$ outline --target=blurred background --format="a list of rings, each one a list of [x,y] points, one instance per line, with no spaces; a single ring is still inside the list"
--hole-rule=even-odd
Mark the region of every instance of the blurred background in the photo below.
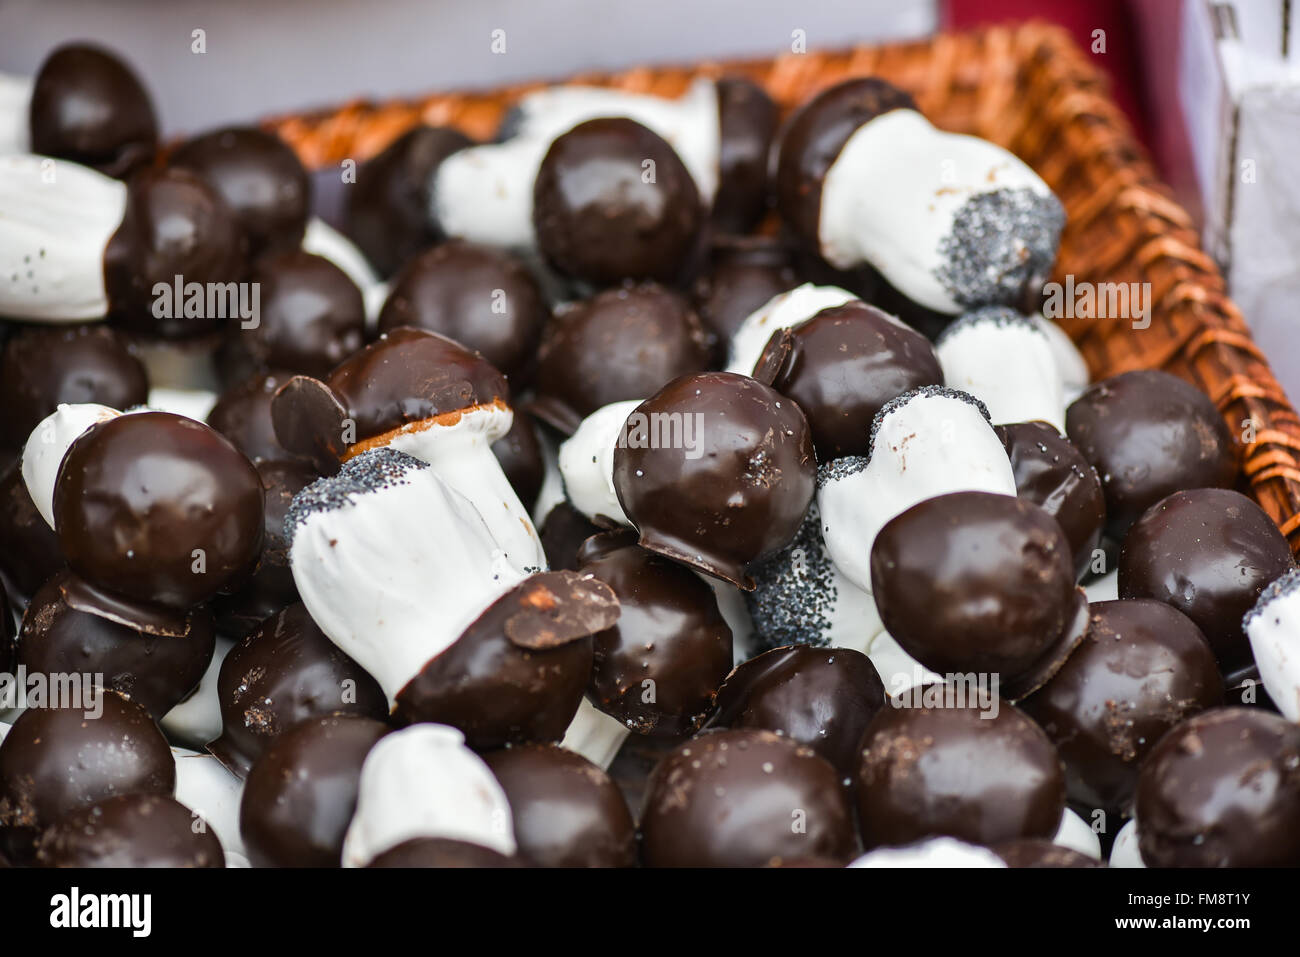
[[[1293,29],[1300,5],[1284,0],[833,0],[656,0],[652,3],[593,0],[228,0],[219,4],[194,0],[0,0],[0,72],[31,74],[53,47],[69,39],[94,39],[127,55],[155,96],[166,134],[173,136],[231,122],[337,104],[350,99],[412,96],[438,89],[462,89],[642,64],[775,55],[801,38],[811,50],[922,36],[938,31],[1035,17],[1064,25],[1111,79],[1112,92],[1180,201],[1198,218],[1206,247],[1225,269],[1233,294],[1292,397],[1300,396],[1300,347],[1294,343],[1295,303],[1300,296],[1300,183],[1289,174],[1300,151],[1300,30]]]

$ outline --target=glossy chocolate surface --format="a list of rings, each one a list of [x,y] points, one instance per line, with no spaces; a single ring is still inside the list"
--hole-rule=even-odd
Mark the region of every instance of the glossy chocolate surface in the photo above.
[[[712,706],[712,697],[733,664],[732,633],[720,612],[712,589],[689,569],[637,546],[633,532],[613,532],[587,541],[579,551],[580,570],[607,583],[619,598],[620,616],[617,625],[594,636],[594,663],[587,695],[594,705],[637,733],[676,737],[697,731]]]
[[[712,221],[719,230],[734,233],[747,233],[757,225],[767,210],[769,155],[778,124],[778,111],[776,105],[763,89],[749,79],[738,76],[723,76],[716,81],[720,119],[719,185],[713,201]]]
[[[409,130],[359,167],[355,183],[346,190],[346,232],[382,276],[389,277],[415,256],[442,238],[430,216],[430,186],[436,169],[449,155],[473,143],[455,128],[421,126]]]
[[[223,850],[212,827],[197,827],[197,814],[168,795],[154,794],[129,794],[106,799],[90,807],[79,809],[63,817],[42,836],[37,849],[37,866],[76,868],[224,868],[226,863]]]
[[[592,635],[610,625],[619,614],[613,592],[598,582],[568,572],[553,572],[532,576],[494,602],[452,645],[430,661],[396,696],[396,713],[408,722],[428,721],[449,725],[463,731],[467,745],[478,751],[527,742],[560,741],[579,706],[592,666]]]
[[[748,316],[776,296],[797,286],[799,282],[789,251],[784,243],[767,237],[756,236],[733,239],[716,244],[711,251],[707,268],[692,286],[692,300],[714,344],[713,351],[718,364],[724,363],[731,338]]]
[[[492,849],[471,843],[445,838],[413,838],[383,852],[365,866],[369,868],[515,868],[525,866],[517,857],[507,857]]]
[[[189,694],[199,683],[212,657],[216,643],[212,613],[205,608],[194,609],[186,616],[185,635],[158,635],[145,632],[87,610],[74,589],[72,605],[65,591],[73,574],[65,570],[56,574],[34,595],[21,624],[17,660],[29,673],[53,677],[62,674],[102,674],[107,689],[117,692],[143,706],[156,721]]]
[[[1174,492],[1194,488],[1231,486],[1237,475],[1237,462],[1233,439],[1212,401],[1195,387],[1170,374],[1153,370],[1129,372],[1095,383],[1066,410],[1066,435],[1100,475],[1106,500],[1107,534],[1121,541],[1130,526],[1152,505]]]
[[[5,410],[0,423],[0,445],[21,450],[32,430],[61,404],[97,403],[116,409],[126,409],[147,402],[148,383],[144,366],[129,350],[123,337],[110,327],[102,324],[46,327],[26,327],[19,330],[4,344],[0,367],[0,407]]]
[[[121,416],[99,423],[73,443],[63,461],[54,490],[54,514],[61,547],[74,571],[91,583],[136,600],[187,609],[246,576],[262,547],[264,516],[262,486],[250,461],[223,437],[205,425],[171,413],[149,412]]]
[[[807,646],[776,648],[739,665],[727,678],[716,694],[717,713],[709,722],[724,727],[770,730],[808,747],[827,759],[846,779],[856,770],[859,756],[858,746],[869,720],[885,705],[885,689],[873,664],[863,653],[847,648],[815,648]]]
[[[856,853],[851,807],[836,769],[810,749],[766,731],[746,729],[708,733],[677,746],[652,772],[640,821],[643,864],[653,867],[758,867],[811,858],[827,858],[846,864]]]
[[[925,385],[943,385],[943,373],[933,349],[925,337],[866,303],[854,302],[821,311],[798,326],[775,333],[760,356],[753,374],[796,402],[807,417],[819,460],[870,454],[872,424],[878,411],[891,399]]]
[[[274,371],[263,374],[258,374],[223,391],[207,417],[208,424],[227,438],[253,462],[287,460],[295,457],[279,441],[275,433],[271,409],[275,392],[291,378],[293,374],[282,371]]]
[[[533,223],[539,249],[548,261],[562,273],[600,285],[610,285],[629,278],[670,281],[679,274],[692,250],[704,215],[694,179],[670,145],[649,129],[627,118],[602,118],[584,122],[554,140],[543,160],[534,185]]]
[[[363,345],[365,336],[365,307],[360,289],[338,266],[326,258],[295,249],[265,256],[255,265],[249,281],[259,284],[260,305],[257,325],[247,329],[242,322],[228,322],[218,361],[226,383],[239,382],[272,369],[322,378]]]
[[[864,735],[857,784],[858,823],[865,848],[903,844],[943,834],[976,844],[990,845],[1025,837],[1052,838],[1059,826],[1065,806],[1065,780],[1057,753],[1046,733],[1007,701],[997,702],[996,716],[968,702],[964,707],[884,707],[876,714]]]
[[[92,692],[84,688],[80,706],[53,708],[28,708],[16,720],[0,747],[0,825],[43,828],[69,813],[118,795],[139,793],[172,795],[175,781],[175,761],[165,738],[144,708],[109,690],[91,700]],[[94,713],[102,702],[102,713],[93,719],[86,716]]]
[[[240,809],[240,830],[251,864],[256,867],[340,867],[343,842],[356,805],[362,765],[372,746],[390,729],[383,722],[358,715],[333,714],[305,719],[284,731],[268,745],[247,774]]]
[[[35,507],[21,472],[20,461],[16,459],[0,476],[0,578],[14,605],[20,610],[40,586],[65,564],[57,536]]]
[[[1254,708],[1218,708],[1190,718],[1162,738],[1143,765],[1139,776],[1136,809],[1140,820],[1139,845],[1143,861],[1150,867],[1300,867],[1300,727],[1277,715]]]
[[[600,528],[566,502],[558,502],[544,519],[539,530],[539,535],[549,566],[553,570],[577,570],[579,549],[588,538],[601,532]]]
[[[30,149],[33,153],[68,160],[97,169],[109,176],[124,178],[133,170],[151,161],[158,144],[158,129],[152,101],[135,73],[117,56],[97,46],[77,43],[60,46],[45,59],[36,75],[29,108]]]
[[[814,493],[816,462],[808,422],[795,404],[753,378],[726,373],[708,373],[678,378],[635,409],[655,431],[655,436],[640,436],[631,428],[615,452],[613,475],[619,502],[640,533],[640,545],[747,589],[753,588],[746,566],[786,545],[799,529]],[[679,421],[682,441],[664,443],[658,423]],[[690,449],[685,441],[687,422],[696,426]],[[682,447],[642,447],[656,444]]]
[[[511,809],[519,856],[532,865],[546,867],[633,867],[637,861],[636,833],[630,810],[620,790],[604,771],[574,752],[552,745],[532,744],[490,752],[483,757],[504,790]]]
[[[1129,816],[1140,764],[1165,732],[1188,716],[1222,702],[1223,688],[1212,651],[1203,634],[1188,618],[1167,605],[1149,600],[1095,602],[1090,606],[1088,635],[1054,677],[1022,703],[1023,710],[1035,720],[1055,743],[1065,766],[1068,800],[1079,806]]]
[[[377,320],[381,333],[406,325],[442,334],[479,353],[516,384],[529,375],[542,329],[550,314],[537,283],[523,264],[503,251],[454,239],[426,251],[409,261],[393,279],[393,284]]]
[[[1119,593],[1121,598],[1150,598],[1170,604],[1196,623],[1210,643],[1225,676],[1251,664],[1253,656],[1241,622],[1267,585],[1294,566],[1288,542],[1267,514],[1251,500],[1233,490],[1205,488],[1175,493],[1151,508],[1132,526],[1124,542],[1119,561]]]
[[[545,464],[540,443],[532,417],[524,411],[516,409],[510,430],[503,436],[491,444],[492,451],[515,492],[526,509],[531,512],[538,498],[545,476]]]
[[[459,411],[475,405],[508,400],[509,390],[503,375],[480,355],[443,336],[422,330],[397,328],[340,364],[326,382],[341,397],[350,417],[355,421],[357,441],[375,436],[408,423]]]
[[[311,205],[311,186],[308,174],[292,149],[275,135],[254,127],[229,127],[209,132],[182,143],[170,156],[170,165],[191,170],[206,181],[219,194],[236,218],[247,237],[251,258],[298,247],[302,241]]]
[[[104,277],[111,319],[134,333],[171,339],[185,339],[209,333],[229,321],[232,309],[225,301],[208,303],[207,289],[221,287],[223,293],[244,277],[247,242],[233,213],[206,182],[184,169],[151,169],[136,175],[129,181],[126,211],[122,223],[110,239],[104,253]],[[159,300],[154,288],[161,284],[170,290],[171,317],[154,312]],[[192,283],[204,288],[202,307],[186,314]],[[183,277],[180,302],[175,293],[176,276]]]
[[[298,601],[298,593],[289,564],[289,541],[285,534],[285,519],[294,496],[318,478],[316,472],[304,464],[291,461],[260,461],[256,467],[264,492],[264,535],[262,551],[256,569],[248,580],[231,594],[217,596],[213,603],[219,630],[224,635],[238,641],[267,618]]]
[[[822,184],[827,171],[853,133],[862,125],[877,116],[894,109],[916,109],[909,95],[878,78],[864,77],[843,82],[823,92],[801,107],[787,122],[780,136],[779,155],[775,188],[778,208],[784,220],[812,251],[818,249]]]
[[[290,606],[268,619],[233,647],[221,665],[217,686],[223,724],[223,734],[206,748],[234,773],[244,778],[252,765],[280,734],[300,721],[337,712],[382,721],[388,717],[387,699],[375,680],[335,645],[318,628],[301,603]]]
[[[654,283],[608,290],[558,311],[544,331],[538,357],[536,414],[550,424],[570,433],[584,417],[613,402],[645,399],[676,377],[706,369],[709,362],[708,342],[697,316],[682,296]]]
[[[872,550],[871,567],[873,590],[884,627],[913,658],[938,673],[997,673],[1002,684],[1001,694],[1016,697],[1027,693],[1051,676],[1082,638],[1086,623],[1086,603],[1076,587],[1070,546],[1057,522],[1039,506],[1010,496],[981,492],[961,492],[927,499],[891,520],[880,530]]]
[[[1047,423],[1036,421],[998,426],[996,430],[1007,449],[1015,479],[1018,496],[1043,508],[1060,524],[1071,546],[1076,577],[1081,577],[1091,565],[1105,522],[1105,500],[1100,479],[1095,470],[1072,444]]]

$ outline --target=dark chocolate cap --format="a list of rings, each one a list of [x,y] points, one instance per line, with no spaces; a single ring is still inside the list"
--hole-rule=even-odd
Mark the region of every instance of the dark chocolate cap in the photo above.
[[[797,533],[815,491],[816,463],[808,421],[795,403],[750,377],[725,372],[680,376],[642,404],[630,415],[614,455],[613,479],[620,504],[640,533],[640,545],[745,589],[753,589],[747,566],[785,546]],[[696,433],[687,443],[688,424]]]
[[[1237,475],[1237,458],[1232,435],[1211,399],[1194,386],[1170,374],[1150,369],[1126,373],[1095,383],[1066,410],[1066,434],[1100,476],[1106,501],[1107,534],[1121,541],[1131,525],[1152,505],[1174,492],[1190,488],[1231,487]]]
[[[134,175],[128,184],[127,204],[123,220],[109,241],[104,252],[104,280],[112,321],[135,333],[169,339],[186,339],[210,333],[238,314],[238,301],[232,298],[245,270],[246,240],[232,211],[205,181],[184,169],[149,169]],[[168,291],[161,296],[154,291],[160,286]]]
[[[36,508],[32,500],[21,471],[21,460],[17,459],[0,474],[0,580],[16,607],[21,610],[35,591],[65,563],[56,534]]]
[[[15,722],[0,747],[0,824],[12,827],[46,827],[67,814],[117,795],[141,793],[171,796],[175,782],[175,761],[165,738],[145,709],[112,691],[99,692],[83,687],[81,706],[57,707],[28,707]],[[96,718],[87,717],[97,706],[102,706],[102,713]]]
[[[708,266],[691,288],[693,302],[713,342],[713,355],[720,365],[724,362],[729,343],[746,318],[777,295],[797,287],[799,281],[787,243],[766,236],[744,236],[717,241],[711,249]]]
[[[158,144],[158,129],[152,101],[136,74],[117,56],[101,47],[75,42],[58,47],[44,61],[36,74],[29,110],[31,152],[91,166],[108,175],[121,178],[152,160]]]
[[[249,279],[259,287],[259,308],[256,325],[245,328],[243,322],[228,322],[217,362],[226,383],[242,381],[257,373],[275,369],[322,378],[363,345],[365,337],[365,307],[359,287],[330,259],[296,249],[266,255],[257,262]]]
[[[605,582],[619,598],[620,614],[617,624],[595,635],[595,657],[587,695],[594,705],[637,733],[676,737],[696,731],[712,707],[713,695],[730,670],[733,659],[732,635],[710,586],[688,569],[635,545],[631,532],[613,532],[587,540],[579,554],[580,570]]]
[[[1043,508],[1060,524],[1071,546],[1076,577],[1082,577],[1089,568],[1100,542],[1105,519],[1105,501],[1100,479],[1095,470],[1067,438],[1062,436],[1048,423],[1037,421],[995,427],[1007,450],[1015,480],[1018,496]]]
[[[934,707],[886,706],[876,713],[863,738],[861,762],[857,777],[858,820],[864,846],[903,845],[928,837],[945,835],[976,844],[993,845],[1023,837],[1050,838],[1058,829],[1065,807],[1065,780],[1056,750],[1042,729],[1013,706],[995,699],[996,714],[973,705]],[[947,692],[963,690],[949,684]],[[961,704],[956,698],[944,704]]]
[[[592,667],[592,635],[612,625],[619,615],[619,604],[610,588],[593,577],[564,571],[534,574],[495,601],[453,644],[432,659],[396,696],[396,714],[409,722],[430,721],[461,729],[470,748],[484,750],[522,742],[560,741],[578,708]]]
[[[1129,529],[1120,554],[1118,579],[1120,598],[1150,598],[1167,603],[1194,621],[1209,641],[1225,676],[1252,663],[1254,657],[1241,622],[1268,584],[1295,566],[1288,543],[1273,521],[1257,504],[1235,490],[1203,488],[1174,493],[1153,506]]]
[[[554,745],[530,744],[494,751],[483,757],[504,790],[510,806],[519,856],[538,867],[635,867],[637,856],[635,825],[621,791],[605,772],[577,753]]]
[[[147,402],[148,382],[144,366],[130,351],[124,338],[115,330],[103,324],[50,327],[26,327],[17,331],[4,345],[0,366],[0,405],[5,411],[0,423],[0,445],[18,449],[25,444],[32,430],[61,404],[98,403],[114,409],[127,409]]]
[[[224,390],[207,416],[208,424],[227,438],[253,462],[285,460],[295,457],[279,441],[276,436],[272,417],[272,401],[277,390],[291,378],[292,374],[280,370],[259,374]]]
[[[716,81],[720,122],[719,185],[713,201],[712,219],[715,226],[724,232],[746,233],[753,229],[767,212],[769,155],[778,125],[778,109],[770,96],[757,84],[742,76],[723,76]]]
[[[657,284],[648,283],[604,291],[559,311],[546,326],[538,355],[537,398],[530,407],[541,420],[566,433],[571,433],[582,419],[606,405],[620,401],[644,399],[680,375],[705,370],[709,362],[708,342],[698,318],[682,296]]]
[[[1222,701],[1223,687],[1211,648],[1193,621],[1167,605],[1151,600],[1101,601],[1090,605],[1087,636],[1053,678],[1021,704],[1054,741],[1064,763],[1069,800],[1081,807],[1104,810],[1109,814],[1130,815],[1140,764],[1162,735],[1182,719]]]
[[[410,259],[395,277],[377,322],[381,333],[406,326],[437,332],[479,353],[516,384],[530,373],[540,335],[549,312],[537,282],[523,264],[503,251],[453,239]]]
[[[193,171],[217,192],[232,212],[248,239],[250,256],[255,259],[267,253],[293,249],[301,244],[311,206],[311,184],[307,172],[292,149],[275,135],[254,127],[227,127],[200,135],[183,143],[171,154],[170,165]]]
[[[258,476],[248,459],[216,431],[191,419],[162,411],[122,415],[97,424],[75,441],[63,459],[54,490],[54,516],[60,542],[71,567],[88,582],[136,600],[187,609],[242,579],[255,563],[263,541],[263,493]]]
[[[37,850],[36,864],[43,867],[92,868],[224,868],[226,863],[224,853],[215,833],[196,813],[165,794],[128,794],[106,799],[90,807],[79,809],[63,817],[42,835]]]
[[[863,77],[845,81],[826,90],[805,104],[789,118],[780,135],[776,187],[777,205],[784,220],[811,250],[819,250],[819,227],[823,178],[846,143],[857,129],[875,117],[897,109],[917,109],[909,95],[880,78]]]
[[[1051,868],[1098,868],[1102,866],[1100,862],[1076,850],[1056,844],[1049,840],[1041,838],[1023,838],[998,845],[991,849],[1002,858],[1010,868]]]
[[[409,130],[359,167],[355,183],[346,188],[346,231],[382,277],[390,276],[416,255],[442,238],[430,216],[430,187],[436,170],[450,154],[473,144],[471,140],[454,128],[419,125]]]
[[[1048,679],[1083,638],[1087,623],[1087,602],[1076,586],[1069,544],[1056,521],[1037,505],[1009,496],[982,492],[960,492],[926,499],[887,522],[875,540],[870,561],[873,590],[884,626],[906,652],[935,672],[998,674],[1002,694],[1012,698],[1024,696]]]
[[[143,706],[156,721],[187,696],[199,684],[216,648],[212,613],[205,608],[192,609],[185,618],[183,635],[153,634],[120,622],[132,610],[119,604],[109,618],[68,570],[57,573],[34,596],[24,617],[19,639],[17,662],[26,667],[28,675],[47,675],[52,683],[58,674],[102,674],[106,689],[117,692]],[[141,609],[147,621],[153,609]]]
[[[1141,767],[1137,788],[1136,809],[1141,857],[1148,867],[1300,867],[1300,726],[1261,709],[1232,707],[1209,710],[1184,721],[1161,739]]]
[[[552,265],[565,274],[600,285],[610,285],[629,278],[671,281],[679,275],[692,251],[704,216],[697,188],[687,168],[670,145],[647,127],[623,117],[588,120],[555,139],[542,162],[534,186],[533,223],[539,249]]]
[[[807,417],[819,459],[823,461],[844,456],[870,454],[870,439],[875,416],[889,400],[922,386],[943,384],[943,373],[933,349],[924,336],[863,302],[851,302],[821,311],[799,325],[773,333],[751,373],[797,403]]]
[[[384,723],[361,715],[333,714],[305,719],[285,731],[268,744],[247,774],[240,806],[240,831],[252,865],[256,867],[340,867],[344,838],[356,807],[362,765],[372,746],[390,729]]]
[[[832,763],[844,778],[850,777],[858,765],[858,746],[868,722],[885,703],[885,689],[873,664],[863,653],[847,648],[815,648],[804,645],[774,649],[742,663],[731,673],[716,694],[717,713],[709,722],[723,727],[768,729],[810,748]]]
[[[837,770],[813,751],[770,732],[746,729],[712,732],[685,742],[668,754],[652,771],[641,817],[643,864],[653,867],[757,867],[813,858],[848,862],[856,852],[851,807]]]
[[[216,685],[224,727],[221,735],[206,748],[241,779],[278,735],[302,720],[337,713],[384,720],[388,713],[386,697],[375,680],[321,632],[300,602],[290,606],[269,619],[239,642],[224,658]]]
[[[444,838],[414,838],[403,842],[381,853],[367,864],[366,868],[400,868],[404,869],[427,868],[514,868],[526,866],[519,858],[506,856],[495,850],[472,843]]]

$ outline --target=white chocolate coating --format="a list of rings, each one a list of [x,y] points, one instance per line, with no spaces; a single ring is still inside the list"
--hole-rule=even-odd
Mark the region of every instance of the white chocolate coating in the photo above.
[[[1117,835],[1111,850],[1108,866],[1112,868],[1145,868],[1146,866],[1141,856],[1139,845],[1138,824],[1137,819],[1130,819],[1121,829]]]
[[[364,298],[374,288],[381,285],[381,280],[360,249],[349,239],[320,218],[313,216],[308,220],[302,242],[302,250],[328,259],[349,277],[362,293]]]
[[[558,465],[570,503],[590,520],[602,515],[622,525],[631,525],[617,497],[613,480],[613,464],[615,449],[628,415],[640,405],[640,400],[627,400],[602,407],[585,418],[571,437],[559,446]]]
[[[1254,610],[1246,616],[1244,628],[1260,673],[1260,679],[1273,702],[1284,717],[1293,722],[1300,722],[1300,589],[1289,584],[1298,579],[1295,572],[1279,582],[1274,595],[1267,591]]]
[[[21,467],[24,481],[35,506],[50,527],[54,529],[53,497],[60,467],[68,449],[81,435],[95,424],[122,415],[118,410],[94,403],[79,404],[62,404],[38,424],[29,437],[23,451]]]
[[[1099,837],[1082,817],[1068,807],[1063,812],[1061,823],[1053,840],[1054,844],[1074,850],[1095,860],[1101,860],[1101,851]]]
[[[442,480],[471,503],[485,522],[508,560],[519,573],[546,570],[547,563],[540,539],[529,515],[510,483],[491,448],[492,443],[507,433],[513,421],[513,411],[496,406],[480,406],[463,413],[454,424],[420,428],[418,423],[400,432],[387,443],[387,447],[401,451],[429,464]]]
[[[561,742],[560,746],[579,754],[606,771],[617,755],[623,743],[631,733],[619,720],[600,711],[584,697]]]
[[[1055,355],[1046,334],[1033,323],[1020,317],[1008,322],[997,318],[1010,310],[992,309],[969,314],[944,332],[935,348],[948,387],[965,391],[984,402],[994,425],[1042,420],[1064,434],[1065,400],[1064,387]]]
[[[290,564],[296,586],[310,615],[325,635],[377,680],[392,704],[398,692],[432,659],[450,646],[489,605],[525,577],[511,566],[475,507],[430,468],[410,468],[399,481],[376,490],[336,496],[329,507],[310,510],[292,530]],[[371,452],[352,460],[360,464]],[[315,485],[299,495],[305,498]]]
[[[439,837],[474,843],[509,856],[516,850],[511,811],[506,795],[487,765],[465,745],[462,733],[447,726],[424,723],[391,733],[377,741],[363,763],[356,810],[345,838],[342,855],[343,867],[363,867],[378,855],[412,838]]]
[[[744,320],[732,337],[726,371],[744,375],[752,375],[756,364],[774,332],[798,325],[825,309],[836,307],[857,299],[855,295],[841,288],[832,286],[817,286],[811,283],[804,283],[794,289],[778,294]]]
[[[233,774],[212,755],[173,747],[176,769],[175,799],[202,818],[215,834],[227,856],[227,866],[249,866],[239,826],[239,816],[244,782]]]
[[[720,140],[719,110],[713,83],[701,80],[677,101],[586,87],[560,87],[537,91],[519,103],[518,125],[509,140],[470,147],[452,154],[436,169],[431,190],[432,217],[448,235],[502,248],[527,249],[535,245],[532,221],[534,184],[544,158],[554,140],[580,123],[600,117],[625,116],[653,130],[673,147],[694,179],[704,205],[710,204],[717,186]]]
[[[963,308],[937,277],[943,263],[942,242],[951,231],[959,209],[974,195],[1000,189],[1027,189],[1041,196],[1051,195],[1048,187],[1026,164],[1001,147],[976,137],[940,131],[915,110],[895,109],[874,118],[853,133],[827,171],[823,182],[819,226],[821,254],[832,265],[845,270],[869,261],[899,290],[911,300],[938,312],[956,314]]]
[[[924,499],[959,491],[980,491],[1016,496],[1016,488],[1010,461],[996,433],[975,405],[957,396],[920,392],[895,408],[882,410],[869,462],[859,470],[824,482],[817,492],[824,540],[832,560],[850,582],[871,593],[870,564],[871,549],[881,528],[891,519]]]
[[[860,857],[847,866],[851,868],[1007,868],[1005,861],[991,850],[948,837],[936,837],[903,847],[889,847],[879,848]]]
[[[108,293],[104,286],[104,251],[126,212],[126,186],[77,163],[24,154],[0,155],[0,316],[48,323],[81,322],[104,318],[108,311]]]
[[[176,705],[161,718],[159,724],[170,740],[174,740],[197,749],[202,749],[208,743],[221,736],[223,729],[223,722],[217,688],[221,664],[236,642],[231,639],[218,634],[213,656],[198,686],[188,698]]]

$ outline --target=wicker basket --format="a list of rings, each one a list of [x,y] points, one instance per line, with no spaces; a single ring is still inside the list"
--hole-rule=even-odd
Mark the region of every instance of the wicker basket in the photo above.
[[[1104,79],[1065,33],[1056,27],[1030,23],[847,52],[788,55],[765,61],[635,70],[613,76],[582,76],[572,80],[667,96],[680,95],[695,76],[742,72],[760,82],[786,110],[828,86],[853,76],[879,74],[912,93],[921,109],[941,128],[975,134],[1011,149],[1033,167],[1059,195],[1069,214],[1056,271],[1080,282],[1150,282],[1153,321],[1146,330],[1134,330],[1126,320],[1062,319],[1097,377],[1142,368],[1163,368],[1197,385],[1214,400],[1241,446],[1244,486],[1300,551],[1300,421],[1229,297],[1217,265],[1200,249],[1195,226],[1155,175],[1116,105],[1108,98]],[[335,111],[269,120],[266,125],[291,143],[310,167],[367,158],[415,123],[457,126],[475,137],[492,137],[506,107],[535,84],[485,92],[436,94],[414,103],[351,103]]]

